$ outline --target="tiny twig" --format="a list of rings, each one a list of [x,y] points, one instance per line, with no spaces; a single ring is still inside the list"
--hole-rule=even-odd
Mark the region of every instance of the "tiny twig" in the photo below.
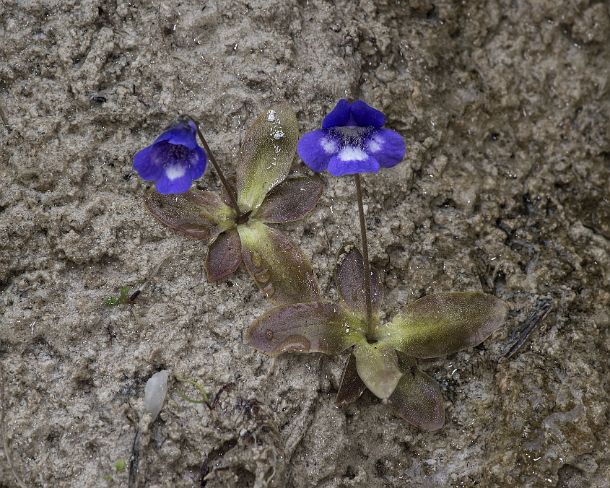
[[[137,488],[138,484],[139,459],[140,457],[140,441],[141,435],[139,429],[136,432],[132,445],[132,449],[129,461],[129,469],[128,488]]]
[[[2,445],[8,465],[18,486],[21,488],[26,488],[26,485],[16,471],[11,457],[5,427],[6,427],[5,416],[5,408],[6,403],[5,399],[4,372],[1,362],[0,364],[0,435],[2,439]]]
[[[213,410],[218,404],[220,399],[220,395],[225,391],[227,391],[235,387],[236,386],[234,382],[231,382],[224,384],[215,395],[212,401],[208,406],[209,406],[210,410]]]
[[[142,290],[140,289],[136,289],[130,296],[129,294],[128,303],[133,304],[137,298],[140,294]]]
[[[175,376],[176,380],[181,383],[188,384],[192,386],[200,393],[201,397],[197,399],[193,398],[178,390],[176,390],[176,394],[181,398],[186,401],[192,403],[200,404],[204,404],[211,410],[212,408],[209,401],[209,397],[203,386],[199,384],[196,380]]]
[[[236,212],[238,221],[242,215],[237,202],[236,195],[237,195],[235,190],[225,177],[208,144],[204,136],[199,127],[198,121],[189,115],[183,115],[193,121],[196,127],[198,136],[206,152],[229,197],[231,205]]]
[[[8,131],[10,132],[11,130],[11,128],[7,117],[1,104],[0,105],[0,118]]]
[[[222,393],[235,387],[235,383],[231,382],[225,384],[220,388],[211,401],[210,400],[209,396],[203,387],[197,381],[190,379],[176,376],[176,380],[181,383],[191,384],[196,389],[197,389],[201,396],[199,399],[190,397],[181,391],[176,390],[176,394],[182,399],[191,403],[206,405],[211,412],[218,404]]]
[[[212,450],[204,459],[200,468],[200,484],[201,488],[205,488],[207,485],[208,477],[210,474],[210,465],[215,464],[216,460],[224,456],[229,451],[235,447],[238,443],[235,437],[224,442],[218,447]],[[228,468],[221,466],[215,466],[214,471],[222,470]]]
[[[522,347],[536,327],[540,324],[553,308],[553,305],[551,300],[547,298],[539,298],[535,304],[520,331],[517,339],[507,351],[502,355],[508,359],[515,355],[518,350]]]
[[[158,273],[161,268],[164,264],[173,254],[171,253],[164,256],[154,268],[148,273],[140,287],[130,294],[127,301],[128,304],[133,304],[138,297],[146,288],[150,282]]]
[[[367,327],[369,331],[372,329],[372,311],[371,288],[371,275],[368,251],[368,245],[364,212],[363,205],[363,200],[360,175],[355,173],[354,177],[356,186],[359,213],[360,227],[361,231],[362,249],[364,263],[365,283],[365,294],[367,317]]]

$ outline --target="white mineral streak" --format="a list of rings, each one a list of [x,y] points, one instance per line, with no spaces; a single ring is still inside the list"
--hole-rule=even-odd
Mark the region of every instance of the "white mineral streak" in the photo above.
[[[145,387],[144,402],[144,408],[151,416],[151,422],[154,422],[161,410],[164,403],[167,392],[167,386],[169,374],[169,370],[164,370],[154,374],[147,382]]]

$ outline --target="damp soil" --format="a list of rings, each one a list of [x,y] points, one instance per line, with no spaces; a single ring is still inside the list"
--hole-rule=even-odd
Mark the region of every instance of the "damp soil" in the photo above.
[[[427,487],[450,486],[607,487],[610,476],[609,420],[610,286],[610,23],[608,2],[583,0],[495,1],[249,0],[160,2],[3,0],[0,10],[0,345],[3,443],[0,447],[0,486],[50,487],[124,487],[146,381],[156,371],[169,368],[173,378],[161,417],[142,435],[139,462],[140,487]],[[245,126],[274,100],[286,100],[296,109],[302,131],[312,130],[340,97],[361,98],[386,112],[388,125],[408,140],[407,159],[395,168],[364,178],[371,259],[384,273],[385,313],[390,316],[412,300],[431,292],[477,290],[495,294],[512,306],[506,325],[479,347],[420,365],[440,383],[446,401],[447,425],[436,433],[421,432],[404,423],[369,393],[344,409],[333,405],[344,358],[289,354],[273,362],[244,344],[244,330],[270,306],[243,269],[222,284],[208,284],[202,269],[205,251],[198,242],[177,237],[151,219],[141,203],[146,184],[131,171],[131,158],[180,112],[199,117],[216,156],[231,175]],[[336,298],[332,275],[338,252],[345,243],[358,243],[352,179],[329,179],[319,207],[305,220],[285,228],[312,259],[325,296]],[[504,357],[537,312],[550,301],[552,308],[518,351]],[[104,306],[104,301],[125,286],[136,289],[147,284],[132,305]],[[216,401],[214,409],[184,399],[198,392],[175,378],[195,379]],[[210,169],[198,186],[218,189],[218,180]]]

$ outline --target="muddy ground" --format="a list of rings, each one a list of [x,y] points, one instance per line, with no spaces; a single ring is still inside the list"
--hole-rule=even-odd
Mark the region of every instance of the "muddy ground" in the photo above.
[[[610,8],[607,2],[583,0],[447,1],[253,0],[160,2],[3,0],[0,6],[0,344],[4,441],[0,458],[0,486],[63,487],[126,486],[130,452],[141,409],[145,382],[156,370],[170,369],[173,377],[161,417],[142,438],[140,487],[435,487],[446,486],[607,487],[610,476],[609,418],[610,288]],[[507,301],[513,309],[505,326],[479,347],[421,366],[440,382],[447,406],[447,424],[439,433],[424,433],[405,424],[369,393],[344,410],[333,406],[343,358],[292,355],[280,358],[271,372],[271,360],[243,344],[244,331],[269,305],[243,270],[220,286],[207,284],[202,268],[205,251],[199,243],[175,236],[151,219],[141,204],[146,184],[131,171],[131,157],[180,112],[200,117],[213,150],[231,174],[245,126],[273,100],[288,100],[297,111],[302,131],[315,129],[338,97],[361,98],[386,112],[389,125],[409,141],[406,162],[365,180],[372,261],[385,272],[387,316],[427,292],[482,289]],[[332,277],[337,252],[345,242],[358,242],[352,179],[329,179],[321,204],[306,221],[285,228],[313,260],[324,294],[336,298]],[[550,300],[554,308],[511,359],[503,357],[535,310]],[[180,397],[180,390],[195,397],[196,389],[178,384],[177,377],[196,380],[213,396],[225,386],[213,411]],[[149,277],[149,283],[134,305],[107,307],[102,302],[125,286],[137,289]],[[218,188],[218,180],[210,168],[199,187]]]

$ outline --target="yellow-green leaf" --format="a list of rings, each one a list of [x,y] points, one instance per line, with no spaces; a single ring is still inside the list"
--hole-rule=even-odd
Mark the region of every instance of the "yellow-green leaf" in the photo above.
[[[503,324],[507,311],[507,306],[503,301],[491,295],[480,293],[442,293],[428,295],[410,304],[389,323],[380,328],[378,339],[385,344],[390,345],[412,357],[429,358],[444,356],[472,346],[478,345]]]
[[[318,283],[309,260],[298,247],[282,232],[268,226],[259,221],[251,220],[248,224],[238,226],[238,230],[241,240],[243,261],[247,269],[259,287],[269,299],[277,303],[293,303],[317,301],[320,297]]]
[[[285,179],[289,172],[294,157],[299,136],[298,124],[293,110],[287,103],[273,107],[261,114],[246,131],[245,139],[241,151],[241,157],[237,170],[237,182],[238,204],[243,211],[253,211],[259,207],[270,190]]]
[[[366,342],[357,345],[354,349],[354,355],[356,359],[356,365],[358,374],[368,389],[379,398],[386,399],[392,394],[403,374],[399,367],[396,352],[391,348],[380,343],[370,344]]]

